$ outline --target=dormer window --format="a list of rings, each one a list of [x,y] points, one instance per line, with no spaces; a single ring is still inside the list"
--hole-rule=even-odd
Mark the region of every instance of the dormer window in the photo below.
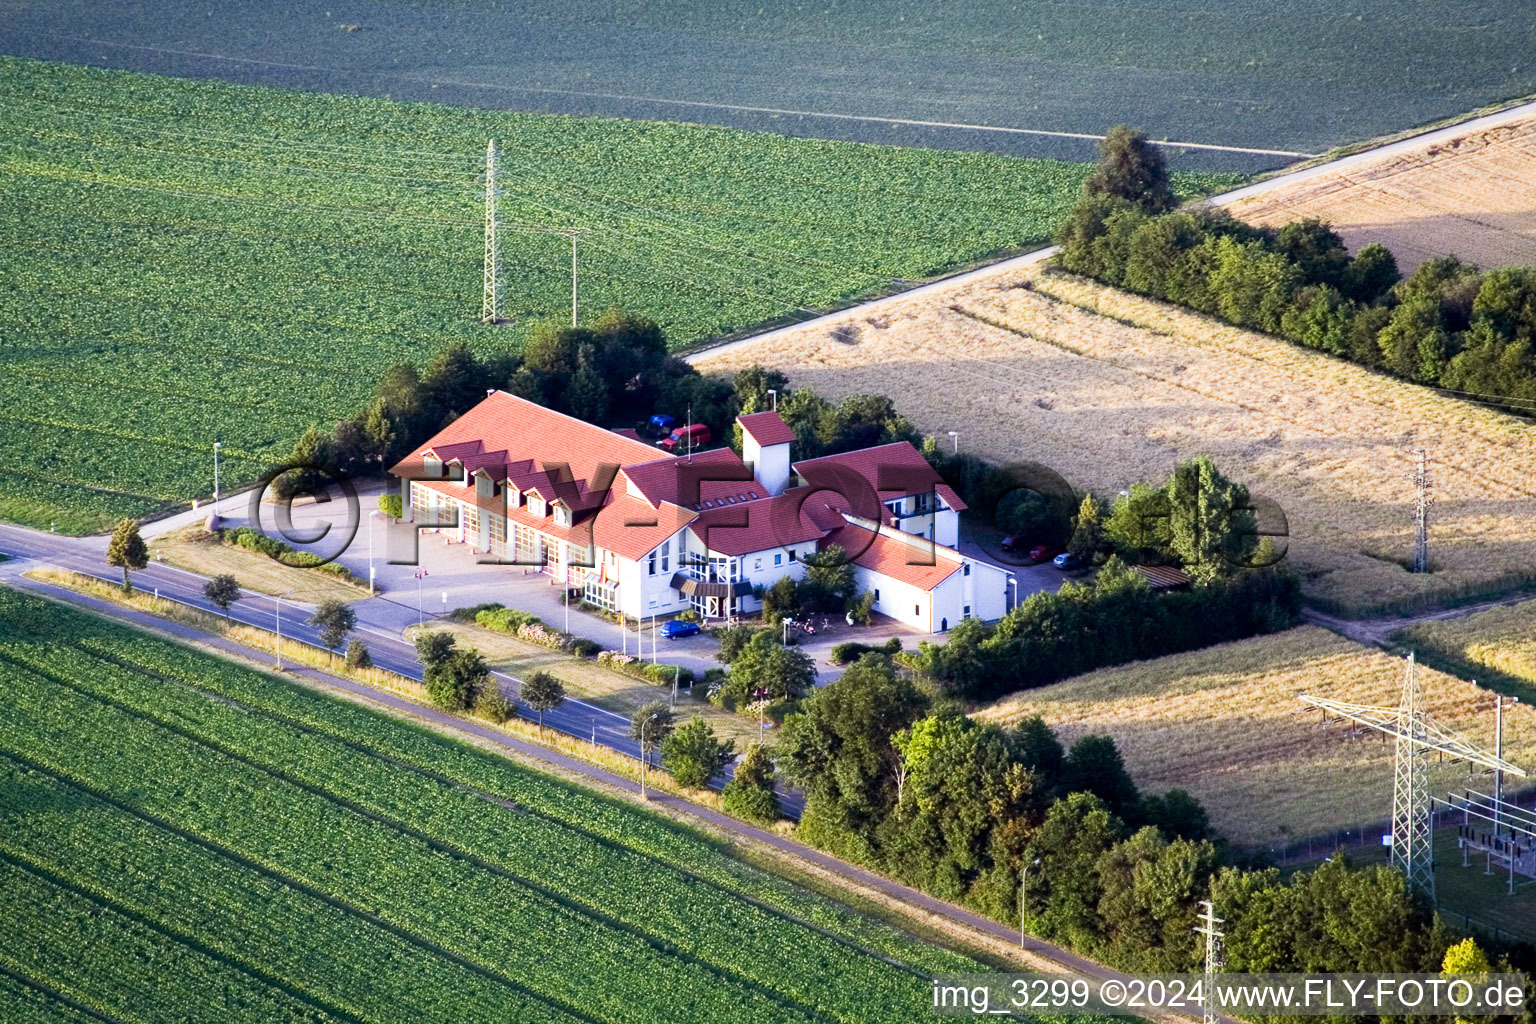
[[[570,510],[562,505],[556,504],[553,508],[553,515],[556,524],[562,526],[569,526],[571,522],[570,514]]]
[[[476,474],[475,479],[476,493],[478,497],[485,498],[495,498],[495,484],[489,477],[483,474]]]
[[[423,474],[428,479],[438,479],[442,478],[444,471],[443,463],[440,460],[429,455],[423,455]]]
[[[546,504],[543,498],[533,493],[529,493],[528,500],[528,505],[529,515],[536,517],[542,517],[546,515]]]

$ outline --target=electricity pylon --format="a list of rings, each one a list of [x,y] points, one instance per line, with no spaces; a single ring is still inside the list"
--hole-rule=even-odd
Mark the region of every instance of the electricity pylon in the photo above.
[[[482,323],[496,324],[500,317],[501,284],[500,279],[497,200],[498,195],[496,158],[497,154],[494,140],[489,140],[487,150],[486,160],[484,284]]]
[[[1414,512],[1415,526],[1415,540],[1413,560],[1413,573],[1424,573],[1428,571],[1428,532],[1429,510],[1434,501],[1430,493],[1432,486],[1427,463],[1427,449],[1417,449],[1418,463],[1416,470],[1412,477],[1416,488]]]
[[[1204,979],[1205,995],[1202,1003],[1203,1011],[1202,1016],[1203,1024],[1215,1024],[1219,1016],[1219,1008],[1216,1002],[1216,984],[1223,962],[1223,951],[1221,941],[1225,935],[1216,927],[1225,921],[1214,916],[1214,903],[1209,900],[1202,900],[1198,903],[1203,909],[1199,919],[1202,924],[1192,930],[1205,937]]]
[[[1428,761],[1431,750],[1447,757],[1453,762],[1463,761],[1525,777],[1525,771],[1499,757],[1456,737],[1452,732],[1429,717],[1421,706],[1413,654],[1406,658],[1406,673],[1398,707],[1384,707],[1355,704],[1301,694],[1300,699],[1306,704],[1331,713],[1395,737],[1391,863],[1404,872],[1411,886],[1422,889],[1433,903],[1435,896],[1432,850],[1432,808],[1428,790]]]

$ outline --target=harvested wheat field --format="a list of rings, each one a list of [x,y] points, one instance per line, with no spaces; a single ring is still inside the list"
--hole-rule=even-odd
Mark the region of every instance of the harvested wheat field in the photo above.
[[[1394,634],[1393,639],[1397,644],[1418,649],[1426,657],[1447,665],[1460,674],[1488,679],[1491,686],[1519,697],[1528,704],[1536,704],[1536,601],[1527,601],[1508,606],[1490,609],[1462,617],[1416,623]]]
[[[1452,254],[1484,268],[1536,262],[1536,117],[1472,132],[1461,137],[1326,173],[1225,205],[1237,217],[1256,224],[1276,226],[1311,216],[1331,222],[1353,252],[1369,242],[1380,242],[1393,252],[1404,273],[1433,257]]]
[[[962,447],[997,463],[1026,459],[1044,462],[1079,489],[1110,496],[1136,481],[1162,482],[1179,460],[1208,454],[1233,478],[1279,503],[1289,519],[1289,562],[1302,573],[1308,599],[1323,609],[1350,616],[1420,609],[1536,580],[1536,425],[1444,396],[1272,338],[1043,267],[1027,267],[867,313],[779,334],[698,357],[700,370],[724,372],[760,362],[833,399],[861,391],[889,394],[920,429],[939,435],[958,429]],[[1412,575],[1412,450],[1428,449],[1434,485],[1430,574]]]
[[[979,712],[976,717],[1006,725],[1038,712],[1068,743],[1089,732],[1113,736],[1136,783],[1149,793],[1184,787],[1205,805],[1217,830],[1239,844],[1254,849],[1325,831],[1386,820],[1391,812],[1393,744],[1369,729],[1352,738],[1349,725],[1335,721],[1323,726],[1318,711],[1304,709],[1296,696],[1302,692],[1363,704],[1397,705],[1404,674],[1404,660],[1345,639],[1319,627],[1305,626],[1282,633],[1096,672],[1011,696]],[[1420,693],[1431,715],[1473,743],[1493,747],[1492,695],[1470,683],[1419,665]],[[1506,713],[1506,757],[1528,769],[1536,769],[1536,715],[1523,708]],[[1441,795],[1467,782],[1466,766],[1435,765],[1431,792]]]

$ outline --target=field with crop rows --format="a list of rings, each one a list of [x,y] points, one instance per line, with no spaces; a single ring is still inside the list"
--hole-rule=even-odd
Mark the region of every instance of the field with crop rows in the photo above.
[[[0,1007],[50,997],[65,998],[108,1017],[200,1021],[537,1021],[905,1021],[923,1013],[930,972],[976,970],[976,965],[746,866],[689,830],[419,728],[100,619],[0,588],[0,882],[6,894],[7,924],[0,939]]]
[[[215,19],[195,0],[158,0],[152,5],[53,0],[9,3],[0,47],[9,53],[194,77],[497,108],[702,122],[825,138],[1090,160],[1093,142],[1049,133],[1101,133],[1115,123],[1137,124],[1156,138],[1310,153],[1455,115],[1490,102],[1536,92],[1536,21],[1510,0],[1461,0],[1452,13],[1443,0],[1292,0],[1203,0],[1198,4],[1126,3],[1121,0],[898,0],[861,4],[763,3],[759,0],[393,0],[384,4],[264,0],[228,7]],[[1176,166],[1251,172],[1289,162],[1285,155],[1176,149]]]
[[[1363,704],[1396,705],[1405,673],[1403,660],[1353,642],[1318,627],[1308,627],[1101,671],[1009,696],[978,713],[985,720],[1008,724],[1038,712],[1068,742],[1088,732],[1113,736],[1136,783],[1149,792],[1184,787],[1206,805],[1216,829],[1241,845],[1260,848],[1329,830],[1390,819],[1393,748],[1389,740],[1365,730],[1353,738],[1346,724],[1320,724],[1319,712],[1304,709],[1296,697],[1302,692]],[[1494,728],[1491,691],[1419,665],[1421,695],[1430,714],[1473,742],[1491,748]],[[1506,721],[1506,753],[1516,763],[1529,764],[1536,755],[1536,719],[1528,709]],[[1435,765],[1431,791],[1439,795],[1466,783],[1466,766]]]
[[[211,492],[212,443],[224,442],[225,484],[256,477],[311,424],[355,413],[382,369],[399,361],[423,365],[450,340],[466,340],[483,352],[518,345],[533,323],[569,317],[570,255],[566,239],[516,230],[521,226],[588,229],[581,243],[582,306],[590,315],[614,306],[657,319],[677,345],[790,315],[1044,238],[1086,174],[1082,165],[798,140],[711,128],[499,113],[252,88],[0,58],[0,326],[5,364],[0,389],[0,518],[80,532]],[[511,327],[481,327],[484,152],[493,135],[503,150],[505,311]],[[1189,187],[1228,179],[1184,178]]]
[[[1351,616],[1411,610],[1529,583],[1536,575],[1536,428],[1529,422],[1385,377],[1301,347],[1051,270],[1030,268],[890,307],[886,313],[806,328],[704,357],[698,366],[718,372],[756,362],[786,370],[791,380],[834,398],[857,392],[889,393],[922,430],[939,435],[958,428],[962,447],[999,464],[1026,458],[1046,463],[1078,488],[1108,498],[1135,481],[1163,482],[1178,460],[1209,454],[1226,473],[1279,504],[1289,522],[1289,562],[1302,573],[1306,598],[1328,610]],[[1428,450],[1434,486],[1429,574],[1410,574],[1413,528],[1409,475],[1419,446]]]
[[[1536,263],[1536,117],[1469,133],[1443,142],[1351,165],[1345,169],[1318,175],[1224,205],[1233,215],[1256,224],[1276,226],[1313,216],[1332,223],[1352,251],[1373,241],[1391,249],[1404,274],[1429,259],[1450,254],[1485,268]]]

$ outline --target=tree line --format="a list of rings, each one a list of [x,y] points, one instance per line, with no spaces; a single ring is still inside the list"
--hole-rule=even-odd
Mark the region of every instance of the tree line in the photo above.
[[[839,679],[813,693],[787,721],[775,753],[780,773],[804,789],[807,804],[796,835],[821,848],[988,915],[1070,947],[1122,969],[1152,972],[1198,971],[1203,951],[1194,929],[1199,899],[1213,899],[1225,919],[1227,970],[1238,972],[1436,972],[1456,939],[1421,894],[1409,888],[1403,875],[1384,866],[1355,868],[1342,856],[1292,876],[1246,861],[1212,832],[1203,808],[1181,789],[1153,795],[1138,792],[1111,738],[1088,734],[1067,748],[1038,716],[1008,728],[974,721],[954,702],[903,675],[887,655],[869,652]],[[1525,963],[1529,950],[1508,949],[1506,955]]]
[[[1106,141],[1099,170],[1056,235],[1061,267],[1117,287],[1183,305],[1417,383],[1461,392],[1527,414],[1536,398],[1536,267],[1507,267],[1484,272],[1451,256],[1432,259],[1402,279],[1392,253],[1378,243],[1366,244],[1351,258],[1338,234],[1318,219],[1300,220],[1276,229],[1249,225],[1216,208],[1173,209],[1161,160],[1141,135],[1121,129]]]

